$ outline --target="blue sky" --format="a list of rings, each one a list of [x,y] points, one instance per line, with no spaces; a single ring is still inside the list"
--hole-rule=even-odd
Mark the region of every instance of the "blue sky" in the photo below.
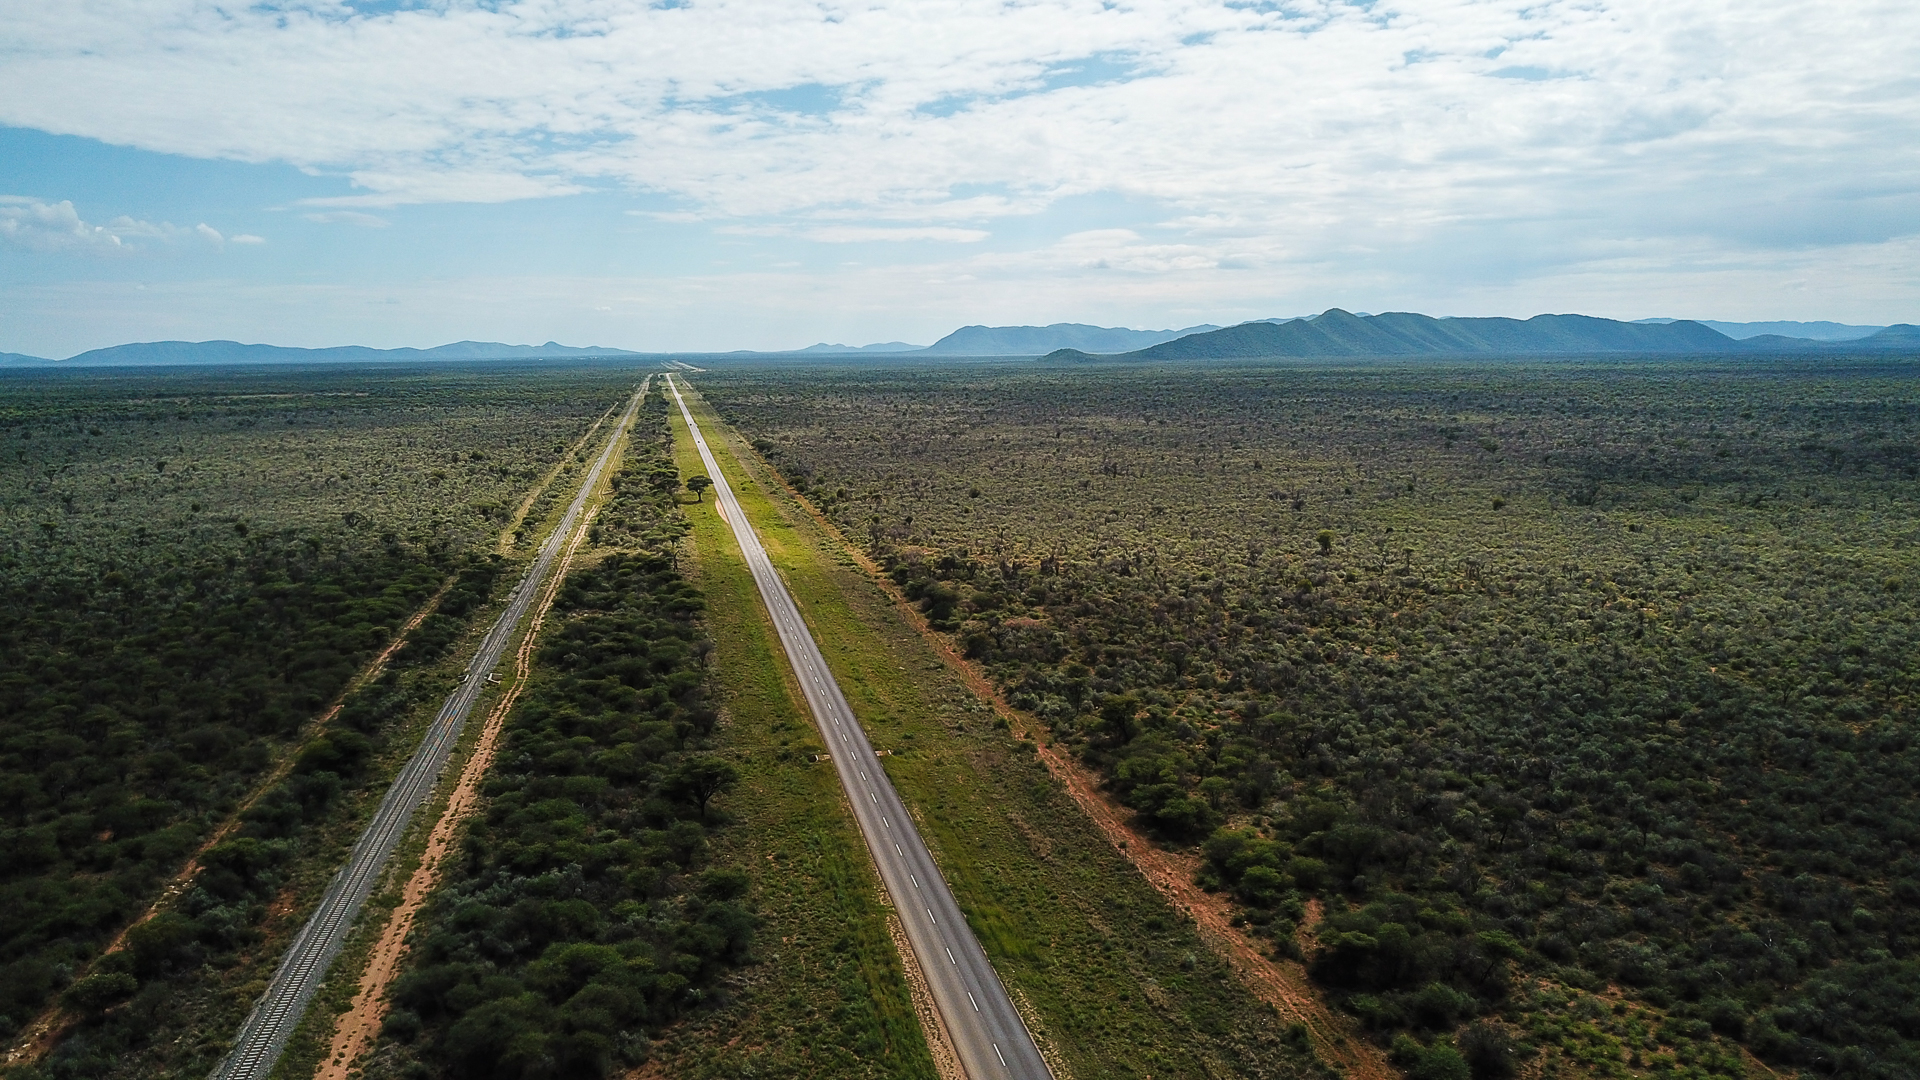
[[[202,0],[103,0],[64,6],[0,0],[0,350],[58,356],[129,340],[226,338],[292,344],[428,345],[461,338],[673,349],[785,348],[821,341],[930,341],[961,323],[1083,322],[1160,328],[1341,307],[1467,315],[1577,311],[1623,318],[1814,319],[1878,323],[1920,320],[1920,15],[1910,2],[1814,5],[1586,0],[868,2],[523,0],[223,5]]]

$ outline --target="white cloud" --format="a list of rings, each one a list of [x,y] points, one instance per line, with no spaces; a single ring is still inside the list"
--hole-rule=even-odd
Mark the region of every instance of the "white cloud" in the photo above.
[[[693,211],[661,211],[625,210],[624,215],[644,218],[665,223],[695,223],[704,220],[703,216]]]
[[[101,224],[92,224],[82,219],[71,201],[47,202],[21,196],[0,196],[0,246],[38,253],[72,253],[102,255],[128,255],[196,241],[219,248],[226,240],[218,231],[203,223],[191,229],[120,216]]]
[[[236,234],[227,238],[229,243],[244,245],[255,245],[267,243],[265,238],[254,234]]]
[[[459,202],[490,203],[578,194],[588,189],[583,184],[550,176],[527,175],[508,170],[467,168],[435,169],[414,167],[404,171],[356,170],[350,174],[354,185],[372,189],[369,194],[301,199],[301,205],[319,206],[387,208],[409,204]]]
[[[377,215],[351,210],[335,210],[302,214],[304,220],[324,224],[347,224],[371,228],[386,228],[390,221]]]
[[[809,229],[800,234],[806,239],[827,243],[848,243],[930,241],[953,243],[971,243],[986,239],[992,234],[983,230],[946,227],[867,227],[834,225]]]
[[[12,4],[0,36],[0,121],[177,154],[294,165],[351,177],[356,193],[308,202],[314,220],[373,224],[344,215],[417,202],[494,202],[614,188],[666,195],[684,209],[644,216],[734,224],[733,233],[835,242],[980,239],[989,222],[1035,216],[1085,197],[1139,208],[1139,217],[1059,227],[1002,268],[1264,281],[1330,280],[1329,266],[1355,280],[1496,288],[1525,279],[1575,280],[1621,247],[1767,264],[1775,253],[1920,235],[1912,152],[1920,126],[1920,6],[1904,0],[1853,0],[1841,5],[1737,4],[1727,0],[1060,0],[923,0],[846,5],[818,0],[698,0],[658,7],[590,0],[448,0],[366,15],[334,0],[236,5],[207,0],[94,0],[86,4]]]
[[[10,247],[38,252],[50,252],[83,250],[112,252],[126,247],[118,233],[81,221],[70,200],[49,204],[15,196],[0,198],[0,240]]]
[[[712,230],[717,234],[729,236],[752,237],[783,237],[792,235],[792,229],[785,225],[747,225],[734,224],[717,226]]]

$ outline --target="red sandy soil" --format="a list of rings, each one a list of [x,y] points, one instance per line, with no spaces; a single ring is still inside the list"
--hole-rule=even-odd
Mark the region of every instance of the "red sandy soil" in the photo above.
[[[417,915],[439,881],[439,871],[467,817],[479,806],[479,786],[490,766],[505,719],[528,681],[538,632],[596,512],[583,518],[534,610],[533,619],[515,657],[515,681],[490,713],[471,756],[465,763],[456,786],[430,834],[419,863],[402,890],[401,898],[372,950],[349,1010],[338,1018],[326,1060],[315,1074],[315,1080],[348,1080],[358,1059],[373,1045],[389,1007],[386,993],[408,951],[408,937]]]
[[[1201,862],[1196,854],[1162,849],[1131,825],[1132,811],[1114,801],[1101,788],[1100,777],[1056,747],[1045,744],[1038,721],[1011,707],[978,665],[964,658],[949,637],[931,628],[922,614],[864,552],[849,542],[829,520],[782,480],[777,480],[790,496],[889,595],[904,616],[921,633],[976,697],[990,704],[1018,736],[1034,738],[1038,756],[1105,836],[1172,904],[1195,920],[1203,941],[1224,958],[1254,994],[1274,1007],[1284,1022],[1304,1024],[1317,1054],[1352,1080],[1397,1080],[1399,1075],[1378,1047],[1362,1038],[1354,1022],[1333,1013],[1314,990],[1300,963],[1273,957],[1266,948],[1231,923],[1232,910],[1226,897],[1205,892],[1193,883]],[[1303,946],[1323,910],[1314,900],[1299,933]],[[763,466],[766,475],[778,476],[770,467]]]

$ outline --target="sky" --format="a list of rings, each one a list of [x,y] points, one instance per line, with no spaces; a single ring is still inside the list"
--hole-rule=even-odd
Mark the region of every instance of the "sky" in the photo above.
[[[223,338],[291,345],[427,346],[460,339],[677,350],[794,348],[817,342],[931,341],[960,325],[1080,322],[1162,329],[1328,309],[1526,317],[1541,312],[1743,320],[1920,321],[1920,3],[1756,0],[917,0],[901,2],[518,0],[0,0],[0,350],[55,357],[125,341]]]

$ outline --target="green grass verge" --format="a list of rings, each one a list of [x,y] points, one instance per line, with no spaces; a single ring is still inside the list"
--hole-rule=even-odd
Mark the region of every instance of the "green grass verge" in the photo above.
[[[729,1000],[713,1013],[691,1019],[663,1037],[655,1049],[662,1074],[686,1080],[747,1077],[934,1077],[934,1070],[887,926],[890,911],[830,766],[810,761],[823,749],[788,683],[789,674],[754,586],[729,530],[710,502],[687,506],[692,579],[704,593],[722,721],[714,742],[739,768],[742,780],[721,802],[737,821],[719,837],[714,861],[741,867],[753,875],[755,912],[762,918],[756,963],[729,982]],[[705,471],[675,412],[675,455],[683,476]]]
[[[728,478],[876,747],[894,752],[882,761],[918,823],[983,945],[1057,1065],[1076,1077],[1291,1077],[1323,1070],[1286,1032],[1271,1008],[1255,998],[1199,940],[1192,927],[1108,844],[1032,754],[1006,732],[843,549],[774,483],[700,399],[688,397]],[[694,515],[701,572],[736,577],[733,588],[705,579],[723,684],[735,690],[735,736],[753,757],[758,786],[811,784],[815,813],[835,818],[834,831],[858,843],[829,769],[804,763],[816,747],[810,722],[786,692],[787,667],[768,644],[770,629],[731,540],[710,505]],[[783,1001],[748,991],[734,1011],[732,1032],[774,1058],[815,1046],[816,1033],[781,1025]],[[777,880],[768,879],[759,894],[770,904],[768,947],[784,933],[778,919],[806,914],[834,926],[831,896],[814,886],[776,894]],[[817,963],[838,938],[807,938],[780,945],[781,965]],[[753,655],[721,635],[729,622],[753,624]],[[766,845],[747,806],[741,836]],[[680,458],[684,473],[701,469],[689,445]],[[871,884],[870,862],[860,846],[858,876]],[[786,871],[778,858],[766,861],[770,874]]]

